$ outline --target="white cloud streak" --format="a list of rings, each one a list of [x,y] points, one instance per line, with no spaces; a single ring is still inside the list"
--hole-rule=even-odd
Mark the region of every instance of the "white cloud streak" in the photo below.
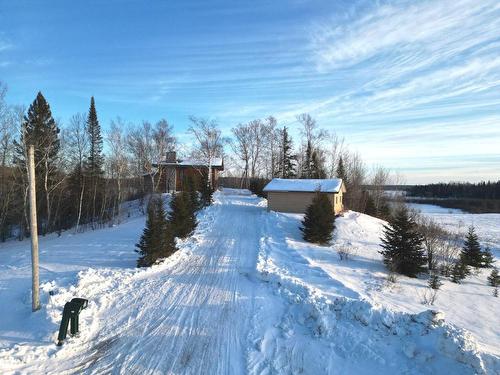
[[[338,24],[337,20],[318,26],[312,34],[312,43],[318,68],[327,70],[354,65],[370,59],[382,53],[387,54],[390,60],[392,53],[396,53],[393,61],[400,65],[412,65],[421,68],[421,59],[428,59],[430,64],[439,59],[447,59],[489,41],[498,40],[500,25],[500,3],[495,0],[480,1],[472,0],[428,0],[419,2],[408,1],[402,5],[385,5],[364,16]],[[355,11],[353,17],[360,17]]]

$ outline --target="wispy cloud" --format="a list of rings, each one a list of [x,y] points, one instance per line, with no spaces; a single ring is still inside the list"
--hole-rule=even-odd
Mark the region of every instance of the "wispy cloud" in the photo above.
[[[8,49],[12,47],[12,45],[10,41],[7,38],[4,33],[0,32],[0,52],[1,52]]]
[[[318,68],[326,70],[355,65],[384,54],[384,61],[391,61],[398,65],[408,65],[419,68],[424,58],[430,64],[439,59],[447,59],[460,54],[471,48],[493,41],[498,40],[500,24],[500,3],[495,0],[480,1],[470,0],[428,0],[416,3],[409,1],[395,5],[389,4],[370,10],[365,15],[354,12],[343,20],[336,18],[329,23],[318,25],[312,34],[312,43]]]

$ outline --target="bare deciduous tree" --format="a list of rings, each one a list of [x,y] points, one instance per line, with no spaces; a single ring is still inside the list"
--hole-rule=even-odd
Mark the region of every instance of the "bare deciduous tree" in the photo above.
[[[428,269],[432,271],[437,269],[439,260],[438,255],[439,250],[448,247],[442,243],[447,239],[448,235],[445,230],[430,218],[420,215],[417,218],[417,222],[419,226],[419,230],[422,235],[424,240],[423,242],[426,250],[428,263]]]
[[[265,125],[265,134],[264,153],[263,158],[266,171],[266,178],[272,178],[276,177],[280,168],[279,163],[280,165],[281,144],[280,140],[282,139],[281,133],[277,126],[277,120],[273,116],[269,116],[266,120]]]
[[[77,196],[78,197],[76,205],[76,220],[75,231],[78,232],[81,220],[84,196],[85,194],[85,184],[86,180],[83,172],[86,155],[88,154],[89,142],[88,134],[86,130],[86,115],[82,113],[78,113],[71,117],[69,123],[69,127],[63,131],[63,135],[66,140],[66,148],[62,149],[66,151],[69,164],[73,166],[72,176],[78,189]]]
[[[234,139],[231,140],[230,144],[233,151],[243,163],[243,173],[240,187],[248,187],[247,183],[249,175],[251,138],[250,130],[248,126],[240,123],[236,127],[232,129]]]
[[[346,202],[346,206],[355,211],[363,212],[366,204],[363,192],[363,187],[366,182],[366,168],[359,154],[346,151],[343,153],[342,157],[346,172],[346,178],[347,192],[345,198]]]
[[[122,180],[128,176],[128,159],[125,151],[126,137],[123,131],[124,125],[120,118],[112,121],[106,137],[106,140],[109,146],[109,155],[108,159],[110,166],[112,176],[112,179],[116,180],[117,191],[116,198],[113,205],[114,207],[113,211],[119,224],[121,217],[121,205],[123,196],[122,191]]]
[[[327,142],[327,149],[328,169],[328,173],[330,178],[334,178],[338,176],[336,176],[337,169],[340,158],[344,151],[344,139],[339,137],[335,132],[330,132],[326,140]]]
[[[196,141],[193,152],[194,156],[204,162],[208,167],[208,183],[211,188],[213,188],[212,174],[212,166],[215,159],[223,156],[223,146],[225,142],[217,123],[215,120],[211,120],[204,118],[198,118],[191,115],[190,120],[192,124],[188,129],[188,132],[193,135]]]
[[[307,145],[309,142],[313,148],[319,148],[321,142],[325,140],[328,136],[328,132],[325,130],[318,127],[316,120],[311,117],[309,113],[303,113],[298,115],[296,119],[302,125],[301,131],[301,135],[303,139],[303,144]]]

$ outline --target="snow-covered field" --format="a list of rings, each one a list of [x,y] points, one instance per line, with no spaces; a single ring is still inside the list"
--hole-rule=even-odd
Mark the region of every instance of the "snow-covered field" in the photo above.
[[[498,320],[499,300],[492,297],[482,275],[469,279],[461,287],[445,281],[435,307],[445,314],[432,312],[420,303],[418,296],[425,288],[426,281],[401,278],[395,286],[389,286],[385,280],[386,273],[380,261],[378,244],[382,221],[352,211],[338,219],[334,242],[329,248],[304,243],[298,229],[302,216],[267,212],[265,201],[240,190],[226,190],[215,195],[215,204],[200,213],[198,227],[193,237],[179,244],[179,251],[163,263],[148,269],[134,269],[136,254],[133,250],[144,224],[144,218],[133,218],[116,227],[80,234],[47,238],[40,241],[43,309],[31,314],[30,293],[29,242],[11,242],[0,246],[0,373],[53,374],[78,373],[167,374],[267,374],[400,373],[417,374],[449,372],[463,374],[500,372],[500,336]],[[89,307],[81,314],[81,334],[70,339],[60,348],[54,345],[63,304],[76,296],[90,299]],[[349,261],[339,261],[336,250],[342,246],[355,249]]]
[[[500,258],[500,213],[473,214],[464,212],[458,209],[452,209],[440,207],[435,205],[421,204],[408,204],[409,207],[419,211],[424,215],[432,218],[446,229],[453,233],[460,233],[465,234],[470,225],[474,226],[482,244],[491,248],[496,254],[497,258]]]

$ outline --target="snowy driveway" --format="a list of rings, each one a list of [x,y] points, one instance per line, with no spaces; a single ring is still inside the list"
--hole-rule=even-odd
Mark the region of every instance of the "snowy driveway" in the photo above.
[[[126,290],[113,303],[113,310],[103,324],[103,332],[94,340],[93,347],[103,347],[94,357],[80,359],[90,372],[112,371],[127,373],[141,373],[158,371],[156,373],[231,374],[244,373],[246,329],[249,317],[252,313],[253,287],[247,277],[255,268],[259,237],[257,219],[262,211],[255,206],[246,204],[250,197],[241,196],[228,202],[224,196],[211,213],[211,217],[206,217],[201,230],[201,246],[188,259],[172,264],[165,270],[146,280],[138,280],[126,286]]]
[[[73,293],[90,299],[91,304],[82,317],[84,325],[81,337],[73,339],[56,352],[51,349],[27,365],[21,367],[23,372],[58,373],[111,373],[142,374],[146,373],[219,374],[238,374],[246,372],[246,355],[249,321],[253,314],[253,296],[257,287],[251,280],[254,276],[260,236],[258,221],[264,210],[256,205],[257,198],[246,195],[220,196],[214,206],[206,211],[194,238],[182,247],[191,249],[181,251],[165,264],[144,272],[131,271],[87,272],[80,276],[79,284]]]

